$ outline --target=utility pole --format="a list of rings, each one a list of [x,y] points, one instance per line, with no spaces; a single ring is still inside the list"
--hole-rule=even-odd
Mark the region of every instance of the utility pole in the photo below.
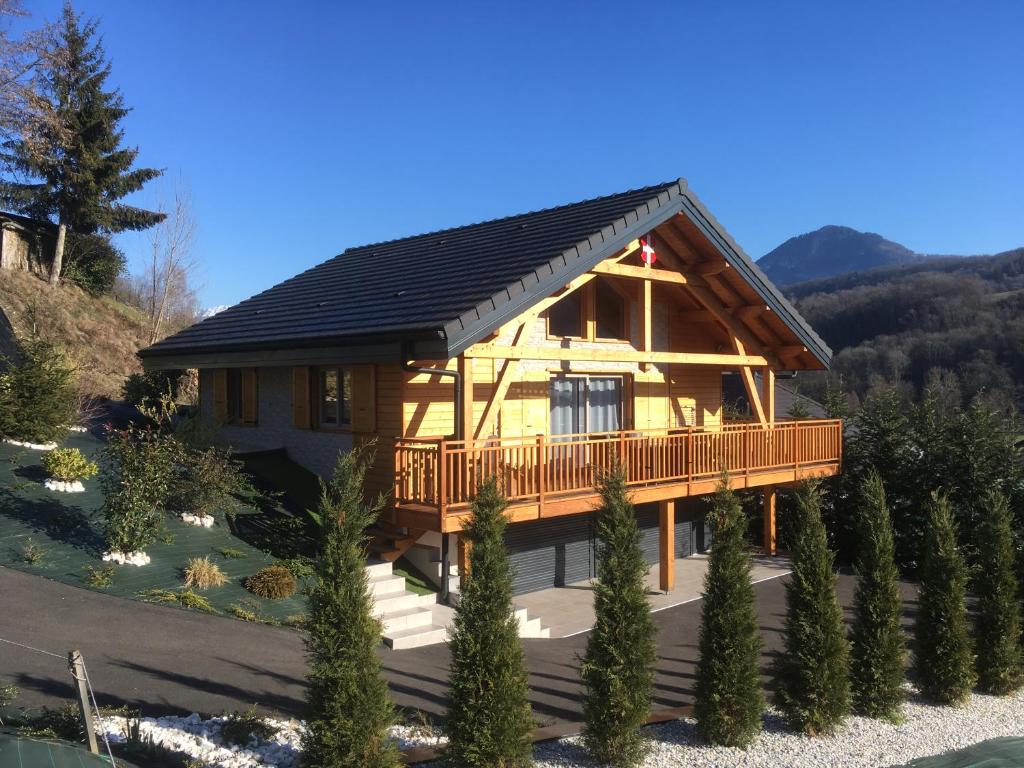
[[[96,737],[92,711],[89,698],[89,693],[84,660],[79,650],[73,650],[68,653],[68,665],[75,682],[79,707],[84,724],[89,749],[94,754],[99,754],[98,743]]]

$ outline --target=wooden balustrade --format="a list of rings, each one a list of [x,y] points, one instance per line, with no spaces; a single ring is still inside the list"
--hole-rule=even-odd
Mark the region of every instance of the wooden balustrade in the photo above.
[[[618,464],[624,468],[629,487],[636,489],[716,479],[724,471],[744,478],[778,471],[828,467],[838,469],[842,454],[842,425],[840,420],[781,421],[769,426],[754,423],[728,424],[713,428],[691,428],[515,438],[498,438],[470,441],[445,439],[403,438],[395,442],[395,500],[398,505],[435,509],[442,517],[450,511],[466,510],[482,478],[496,475],[510,503],[535,503],[543,510],[544,504],[574,496],[593,494],[600,474]]]

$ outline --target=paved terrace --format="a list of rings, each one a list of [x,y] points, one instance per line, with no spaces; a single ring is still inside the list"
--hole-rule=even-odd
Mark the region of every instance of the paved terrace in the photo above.
[[[61,653],[73,647],[82,650],[101,703],[137,706],[148,714],[207,712],[242,709],[256,703],[269,710],[300,717],[303,711],[305,663],[301,635],[295,631],[131,601],[80,589],[0,567],[0,593],[4,610],[0,614],[0,637]],[[525,640],[524,647],[531,674],[531,698],[536,715],[543,725],[581,719],[581,694],[576,657],[585,650],[586,633],[559,640]],[[692,702],[701,603],[698,599],[654,614],[659,631],[659,656],[654,707],[673,707]],[[380,651],[396,703],[440,716],[446,708],[448,654],[444,645],[398,652]],[[73,694],[63,661],[0,643],[0,684],[14,683],[23,690],[19,705],[57,704]],[[784,612],[784,578],[764,581],[755,586],[765,647],[765,665],[781,644],[780,629]],[[851,605],[854,579],[844,575],[839,578],[839,595],[845,607]],[[911,616],[915,606],[913,588],[905,586],[906,616]]]

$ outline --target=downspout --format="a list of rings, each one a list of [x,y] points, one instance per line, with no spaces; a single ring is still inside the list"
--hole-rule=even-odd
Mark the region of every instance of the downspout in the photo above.
[[[401,366],[404,371],[429,375],[445,376],[453,378],[454,390],[454,439],[464,439],[462,417],[463,383],[461,374],[456,370],[415,366],[408,362],[412,357],[410,347],[404,346]],[[442,568],[440,600],[441,604],[447,604],[450,594],[450,557],[449,534],[441,532],[442,540],[441,564]]]

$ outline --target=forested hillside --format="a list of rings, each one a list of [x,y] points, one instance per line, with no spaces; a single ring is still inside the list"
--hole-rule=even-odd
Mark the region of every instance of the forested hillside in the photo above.
[[[786,290],[804,316],[836,352],[832,377],[859,399],[880,382],[898,382],[919,394],[928,383],[940,389],[944,397],[964,403],[983,391],[995,405],[1024,407],[1024,248],[986,257],[937,259],[909,265],[853,273],[791,286]],[[801,376],[802,393],[823,396],[825,376]]]

